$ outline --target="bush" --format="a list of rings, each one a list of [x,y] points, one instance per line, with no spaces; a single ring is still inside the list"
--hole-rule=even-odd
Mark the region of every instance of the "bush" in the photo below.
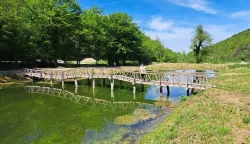
[[[189,99],[189,97],[187,96],[181,96],[180,99],[181,101],[185,101]]]
[[[244,117],[243,118],[243,123],[245,124],[249,124],[250,122],[250,117],[246,116]]]

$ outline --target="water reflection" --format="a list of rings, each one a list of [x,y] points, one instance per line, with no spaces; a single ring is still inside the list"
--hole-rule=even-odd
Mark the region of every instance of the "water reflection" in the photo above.
[[[161,95],[162,95],[162,97],[167,99],[168,98],[170,102],[177,102],[179,101],[179,97],[182,96],[186,95],[187,93],[185,88],[179,87],[170,87],[170,95],[168,92],[167,87],[162,87],[162,94],[160,92],[160,88],[157,86],[153,86],[149,87],[146,91],[145,99],[152,100],[156,100],[160,99]]]
[[[78,94],[78,87],[75,87],[75,94]],[[63,89],[64,91],[64,88]]]
[[[111,100],[114,101],[115,101],[114,96],[114,91],[111,90]]]
[[[173,72],[182,73],[197,73],[201,72],[205,74],[207,80],[212,79],[216,77],[216,73],[214,71],[210,70],[201,71],[199,70],[173,70],[175,71],[170,71],[165,73],[165,80],[169,82],[173,82],[177,80],[175,79],[178,78],[178,82],[181,82],[186,83],[184,82],[192,83],[196,81],[197,77],[193,76],[191,76],[181,75],[177,77],[172,75],[168,75]]]

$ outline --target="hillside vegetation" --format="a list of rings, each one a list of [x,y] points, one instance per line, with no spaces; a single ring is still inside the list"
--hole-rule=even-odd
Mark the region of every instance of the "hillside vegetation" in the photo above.
[[[225,40],[211,46],[207,48],[202,51],[203,55],[203,62],[217,63],[232,62],[240,61],[250,59],[247,57],[250,57],[250,29],[244,31],[234,35],[231,37]]]

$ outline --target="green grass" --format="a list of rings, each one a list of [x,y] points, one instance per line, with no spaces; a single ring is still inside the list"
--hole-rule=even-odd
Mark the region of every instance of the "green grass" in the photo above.
[[[249,116],[245,116],[244,118],[243,116],[243,123],[248,124],[250,124],[250,117]]]
[[[187,96],[181,96],[180,99],[181,101],[185,101],[188,100],[189,97]]]
[[[181,143],[185,144],[190,143],[229,143],[245,143],[249,142],[250,128],[250,118],[249,116],[250,108],[249,104],[250,100],[250,69],[242,69],[229,69],[220,72],[218,77],[215,81],[217,88],[201,92],[197,95],[190,97],[181,97],[182,102],[168,118],[157,128],[152,132],[143,137],[138,143],[144,144],[150,143],[154,144],[169,143]]]

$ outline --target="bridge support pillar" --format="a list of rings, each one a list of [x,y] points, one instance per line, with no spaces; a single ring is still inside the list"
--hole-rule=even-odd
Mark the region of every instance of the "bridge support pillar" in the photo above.
[[[160,96],[162,96],[163,91],[163,87],[161,85],[160,87]]]
[[[133,92],[133,98],[135,101],[136,98],[136,94],[134,90]]]
[[[75,87],[75,93],[77,96],[78,92],[78,87]]]
[[[133,82],[133,94],[137,93],[136,92],[136,86]]]
[[[51,87],[53,87],[53,79],[51,79],[50,82]]]
[[[95,99],[95,89],[91,89],[93,90],[93,96]]]
[[[114,100],[114,91],[111,91],[111,98],[113,102]]]
[[[62,88],[64,91],[64,80],[62,80]]]
[[[94,90],[95,87],[95,79],[92,79],[92,86]]]
[[[78,87],[78,83],[76,78],[74,79],[75,85],[75,87]]]
[[[191,89],[187,88],[187,96],[190,96],[190,90]]]
[[[167,90],[167,97],[171,96],[170,95],[170,90],[169,86],[166,86]]]
[[[114,79],[109,80],[111,81],[111,91],[115,90],[114,89]]]

